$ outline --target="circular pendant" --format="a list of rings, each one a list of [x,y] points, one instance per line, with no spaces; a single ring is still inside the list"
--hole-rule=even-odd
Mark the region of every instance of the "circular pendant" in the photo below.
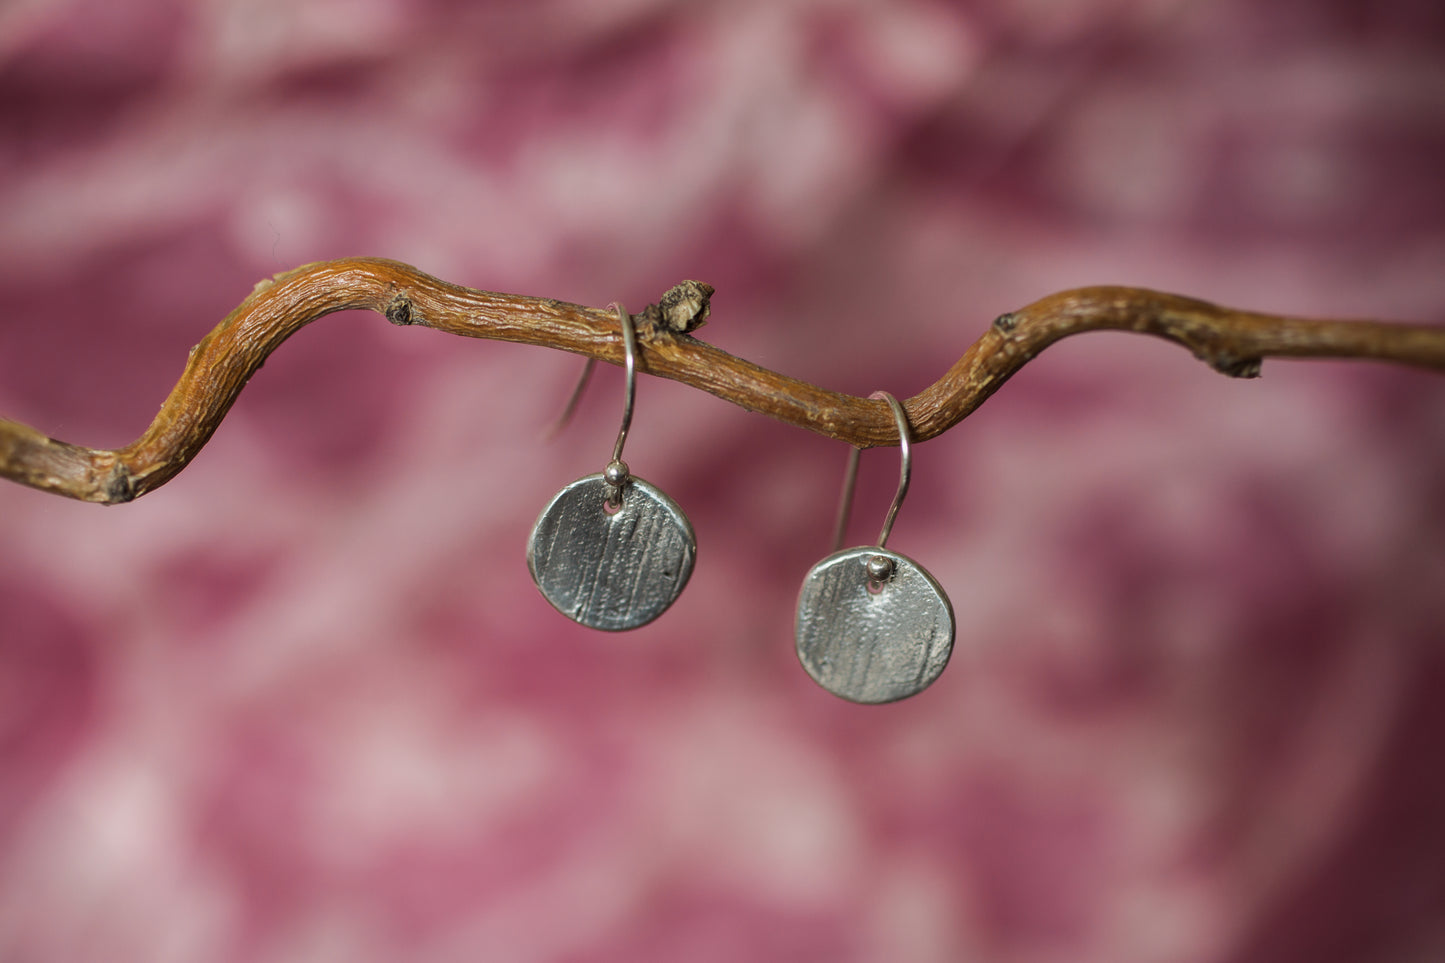
[[[812,678],[831,693],[854,702],[872,704],[896,701],[919,693],[937,678],[949,661],[955,636],[952,607],[942,588],[928,572],[907,557],[876,547],[857,547],[836,553],[819,562],[805,578],[800,592],[796,623],[796,650],[801,663]],[[892,570],[886,580],[876,581],[870,576],[870,561],[875,572]]]
[[[690,577],[696,554],[696,539],[689,520],[672,500],[645,480],[632,476],[624,486],[619,509],[609,512],[606,503],[611,489],[599,473],[577,480],[560,491],[542,511],[529,538],[527,556],[532,577],[547,601],[563,614],[585,626],[616,632],[640,627],[654,620],[675,601]]]

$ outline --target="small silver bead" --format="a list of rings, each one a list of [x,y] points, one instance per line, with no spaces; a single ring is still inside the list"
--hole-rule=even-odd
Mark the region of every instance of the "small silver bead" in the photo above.
[[[866,568],[869,579],[876,582],[886,581],[893,576],[895,567],[892,559],[886,556],[876,555],[869,558]]]
[[[629,469],[626,463],[621,461],[612,461],[605,468],[602,474],[605,482],[615,488],[619,488],[626,484],[630,477]]]

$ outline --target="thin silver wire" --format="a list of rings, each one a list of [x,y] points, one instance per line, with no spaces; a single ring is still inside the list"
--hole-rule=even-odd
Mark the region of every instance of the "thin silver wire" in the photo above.
[[[911,475],[911,434],[905,410],[899,401],[889,393],[880,391],[872,394],[869,398],[886,400],[892,410],[896,421],[900,440],[901,461],[900,468],[900,478],[898,488],[887,514],[876,546],[883,549],[890,535],[896,516],[909,488]]]
[[[634,327],[631,316],[620,303],[614,303],[613,307],[618,317],[622,330],[624,345],[626,378],[624,411],[621,425],[613,451],[612,461],[621,462],[623,449],[632,419],[635,395],[636,373],[636,343]]]
[[[563,431],[573,418],[596,365],[596,359],[588,358],[585,363],[568,400],[564,408],[557,419],[543,431],[543,439],[547,441],[554,440]]]
[[[836,515],[832,548],[835,553],[841,550],[855,492],[861,449],[851,447],[845,471],[844,481]]]
[[[909,488],[911,476],[911,434],[906,413],[901,403],[892,395],[882,390],[869,395],[870,399],[883,400],[889,404],[896,421],[899,435],[901,459],[899,484],[875,546],[882,549],[889,538],[896,516]],[[841,549],[856,486],[856,479],[861,449],[851,448],[845,472],[844,486],[835,526],[833,552]]]

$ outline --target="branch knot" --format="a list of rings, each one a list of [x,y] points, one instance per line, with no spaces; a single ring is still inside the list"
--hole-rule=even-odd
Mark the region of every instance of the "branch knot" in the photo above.
[[[385,308],[384,315],[390,323],[400,326],[406,326],[416,323],[417,319],[413,315],[411,300],[405,294],[399,294],[391,300]]]
[[[696,280],[685,280],[669,289],[660,299],[658,303],[647,307],[634,319],[672,334],[688,334],[704,325],[710,312],[710,299],[715,290],[713,286]]]

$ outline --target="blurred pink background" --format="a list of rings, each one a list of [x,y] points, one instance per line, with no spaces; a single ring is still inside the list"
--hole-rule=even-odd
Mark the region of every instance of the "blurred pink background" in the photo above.
[[[620,373],[604,368],[561,442],[543,443],[581,362],[543,349],[457,339],[355,313],[320,320],[274,354],[193,466],[138,503],[106,509],[0,484],[0,958],[9,961],[1159,961],[1445,960],[1445,378],[1365,363],[1267,362],[1259,381],[1223,379],[1174,345],[1124,334],[1096,334],[1054,346],[964,424],[915,451],[914,487],[889,544],[929,568],[953,597],[959,632],[953,663],[933,689],[902,705],[854,707],[819,690],[795,662],[791,627],[798,582],[827,546],[845,448],[666,381],[643,378],[627,460],[686,508],[699,535],[698,569],[674,610],[631,635],[594,634],[556,615],[529,583],[524,539],[551,492],[606,462],[620,413]],[[471,286],[638,309],[687,276],[718,287],[705,339],[760,364],[843,391],[917,393],[1003,312],[1073,285],[1132,283],[1285,314],[1445,322],[1445,8],[1436,0],[1030,0],[1019,2],[536,3],[18,0],[0,11],[0,413],[77,444],[119,447],[144,430],[196,342],[263,278],[309,261],[354,254],[389,256]],[[897,474],[895,451],[867,453],[850,543],[874,537]]]

